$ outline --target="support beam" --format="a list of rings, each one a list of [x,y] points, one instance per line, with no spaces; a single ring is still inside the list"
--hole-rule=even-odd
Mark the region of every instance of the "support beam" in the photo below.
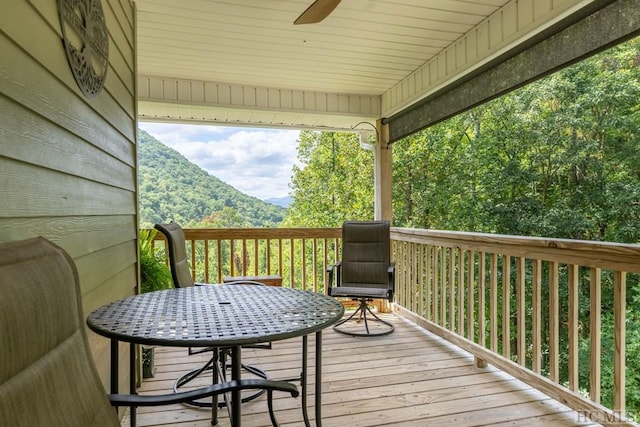
[[[497,59],[492,68],[482,70],[468,80],[454,87],[447,88],[410,109],[384,120],[383,123],[389,124],[389,141],[392,143],[402,138],[511,91],[569,65],[640,34],[640,0],[617,0],[615,1],[597,1],[588,9],[582,9],[581,13],[587,11],[592,14],[585,16],[573,16],[553,27],[554,34],[547,38],[534,44],[512,57]]]
[[[138,104],[138,115],[140,120],[175,123],[206,123],[222,125],[323,130],[325,131],[352,131],[354,123],[363,122],[371,122],[381,116],[379,95],[347,94],[283,89],[285,88],[262,87],[206,81],[189,80],[154,76],[138,76],[137,82]]]
[[[389,129],[389,125],[383,125],[379,119],[376,124],[377,129],[378,141],[376,141],[374,155],[374,197],[375,213],[374,215],[376,220],[387,220],[392,221],[392,148],[388,143]]]

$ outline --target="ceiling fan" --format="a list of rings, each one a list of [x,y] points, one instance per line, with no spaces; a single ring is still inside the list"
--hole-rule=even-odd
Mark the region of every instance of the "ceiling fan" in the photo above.
[[[294,25],[317,23],[322,21],[337,7],[341,0],[316,0],[294,21]]]

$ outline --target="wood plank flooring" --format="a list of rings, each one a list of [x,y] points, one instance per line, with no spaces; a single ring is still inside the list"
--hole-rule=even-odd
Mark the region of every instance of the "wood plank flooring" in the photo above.
[[[355,338],[336,333],[330,328],[323,332],[322,425],[328,427],[411,426],[597,426],[558,402],[490,366],[486,368],[476,368],[471,355],[395,315],[385,315],[396,327],[394,334],[376,338]],[[300,372],[301,338],[273,343],[273,350],[243,350],[243,362],[262,367],[275,379],[296,377]],[[171,389],[174,379],[205,362],[207,356],[188,356],[186,349],[156,348],[156,377],[144,382],[140,394],[166,392]],[[210,426],[211,410],[176,405],[167,407],[138,409],[137,426],[164,426],[197,427]],[[283,427],[303,426],[300,396],[295,399],[278,392],[273,400],[278,420]],[[265,397],[242,405],[242,425],[247,427],[270,426]],[[309,337],[309,415],[314,425],[314,338]],[[221,410],[219,426],[230,426],[226,410]],[[210,376],[193,381],[199,386],[209,384]],[[126,415],[121,425],[128,426],[130,421]]]

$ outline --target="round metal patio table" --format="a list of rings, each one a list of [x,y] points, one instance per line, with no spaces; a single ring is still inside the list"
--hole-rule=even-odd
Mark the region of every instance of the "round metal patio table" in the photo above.
[[[100,335],[111,338],[111,393],[118,393],[118,340],[131,343],[130,369],[135,368],[134,344],[187,347],[232,347],[232,379],[240,379],[241,345],[271,342],[299,336],[303,337],[301,386],[302,390],[302,406],[305,424],[309,424],[306,409],[306,395],[307,335],[316,333],[315,360],[315,417],[317,426],[321,426],[321,362],[322,330],[338,321],[344,313],[343,305],[332,298],[322,294],[287,288],[264,286],[249,286],[203,285],[141,294],[113,302],[99,308],[88,315],[87,322],[89,328]],[[240,391],[232,394],[232,417],[235,426],[240,426]],[[136,422],[132,410],[132,423]]]

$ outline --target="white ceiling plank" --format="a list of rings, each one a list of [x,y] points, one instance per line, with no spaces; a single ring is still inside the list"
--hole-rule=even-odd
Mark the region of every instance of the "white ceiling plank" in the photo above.
[[[344,0],[322,23],[293,26],[293,22],[314,0],[136,0],[137,20],[138,73],[150,79],[139,79],[138,89],[142,115],[145,119],[172,120],[195,120],[200,117],[210,122],[242,124],[278,125],[310,127],[312,123],[324,129],[350,128],[355,117],[370,120],[395,112],[440,88],[449,81],[477,67],[501,50],[530,37],[549,20],[557,19],[563,11],[588,5],[596,0]],[[210,103],[233,108],[229,112]],[[191,110],[186,99],[193,103]]]

